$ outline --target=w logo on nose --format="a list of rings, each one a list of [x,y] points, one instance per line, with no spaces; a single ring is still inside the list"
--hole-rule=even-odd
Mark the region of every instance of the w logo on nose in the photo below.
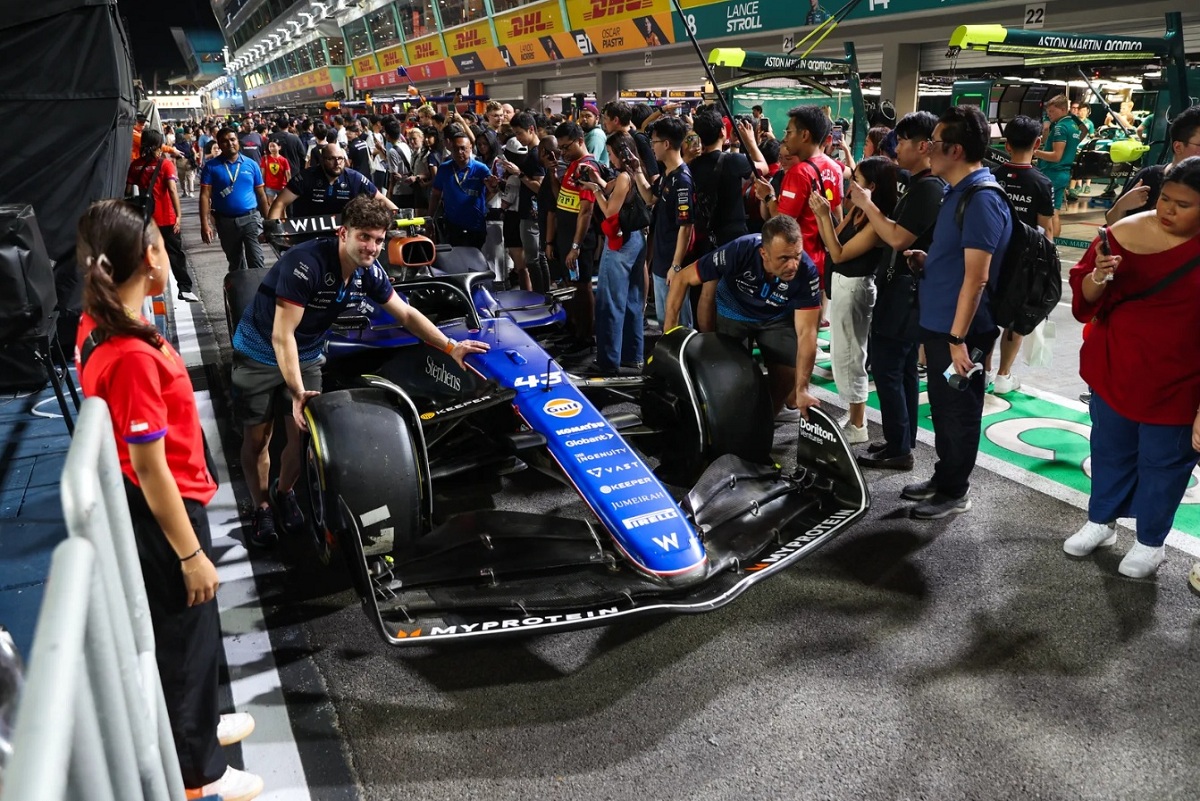
[[[663,537],[655,537],[651,540],[665,551],[679,548],[677,531]]]

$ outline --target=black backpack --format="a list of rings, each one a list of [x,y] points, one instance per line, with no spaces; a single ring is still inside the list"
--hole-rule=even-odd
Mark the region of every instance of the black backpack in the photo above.
[[[1051,313],[1062,297],[1061,263],[1055,246],[1040,230],[1021,221],[1010,199],[1001,186],[994,183],[979,183],[966,188],[958,204],[955,217],[958,228],[962,230],[964,216],[968,203],[975,193],[982,190],[993,190],[1003,198],[1009,210],[1013,227],[994,291],[989,291],[989,306],[994,322],[999,326],[1019,335],[1029,335]]]
[[[714,191],[703,190],[694,181],[694,199],[693,208],[694,242],[693,249],[702,255],[718,247],[714,219],[720,190],[723,164],[726,154],[720,151],[713,169],[710,188]]]
[[[144,223],[148,224],[153,217],[155,209],[154,189],[164,162],[166,158],[160,158],[152,174],[148,185],[144,189],[138,184],[139,194],[131,196],[125,199],[140,209]],[[146,164],[139,169],[139,176],[144,174]]]

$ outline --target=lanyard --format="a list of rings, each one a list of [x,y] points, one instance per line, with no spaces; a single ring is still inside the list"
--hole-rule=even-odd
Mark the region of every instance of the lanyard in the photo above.
[[[230,173],[227,162],[222,162],[222,165],[230,181],[230,187],[232,188],[240,174],[242,162],[240,158],[236,162],[236,168],[232,174]]]
[[[470,166],[469,163],[467,167],[461,175],[455,169],[454,176],[457,184],[459,188],[462,188],[463,183],[467,178],[470,172]]]

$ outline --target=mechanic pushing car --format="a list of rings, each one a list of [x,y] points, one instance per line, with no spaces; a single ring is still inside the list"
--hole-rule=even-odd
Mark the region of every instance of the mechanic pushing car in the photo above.
[[[788,420],[807,415],[808,408],[819,404],[808,389],[814,363],[820,312],[820,281],[814,262],[803,252],[801,230],[794,217],[782,214],[765,222],[761,234],[743,235],[685,267],[676,267],[670,276],[664,332],[675,328],[688,287],[716,280],[717,332],[729,335],[749,345],[751,340],[758,345],[766,365],[773,410],[778,419]],[[789,410],[780,418],[780,413],[785,404]]]
[[[335,320],[343,310],[370,297],[413,335],[453,357],[461,367],[466,355],[488,350],[487,343],[470,340],[456,341],[445,336],[429,319],[397,296],[385,271],[376,263],[393,216],[387,201],[361,194],[345,205],[336,238],[317,239],[290,248],[266,274],[255,297],[243,314],[233,337],[232,393],[235,414],[243,427],[242,465],[255,507],[254,527],[249,539],[252,544],[266,548],[277,542],[272,507],[286,532],[294,535],[305,523],[293,489],[300,474],[300,431],[306,428],[302,411],[307,400],[320,393],[324,345]],[[267,493],[270,464],[269,449],[277,400],[283,400],[285,391],[290,398],[292,415],[286,421],[287,439],[279,467],[279,478]]]

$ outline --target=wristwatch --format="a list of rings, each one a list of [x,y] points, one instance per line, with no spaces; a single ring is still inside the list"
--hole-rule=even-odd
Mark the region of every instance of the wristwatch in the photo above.
[[[764,197],[764,202],[768,202],[768,203],[776,199],[776,194],[773,192],[770,194],[765,198]]]
[[[955,345],[963,345],[965,342],[964,338],[956,336],[952,334],[948,334],[947,338],[950,344]]]
[[[672,272],[679,273],[683,268],[682,264],[672,264],[670,268]]]
[[[579,243],[575,243],[573,242],[569,248],[573,251],[581,249]]]

